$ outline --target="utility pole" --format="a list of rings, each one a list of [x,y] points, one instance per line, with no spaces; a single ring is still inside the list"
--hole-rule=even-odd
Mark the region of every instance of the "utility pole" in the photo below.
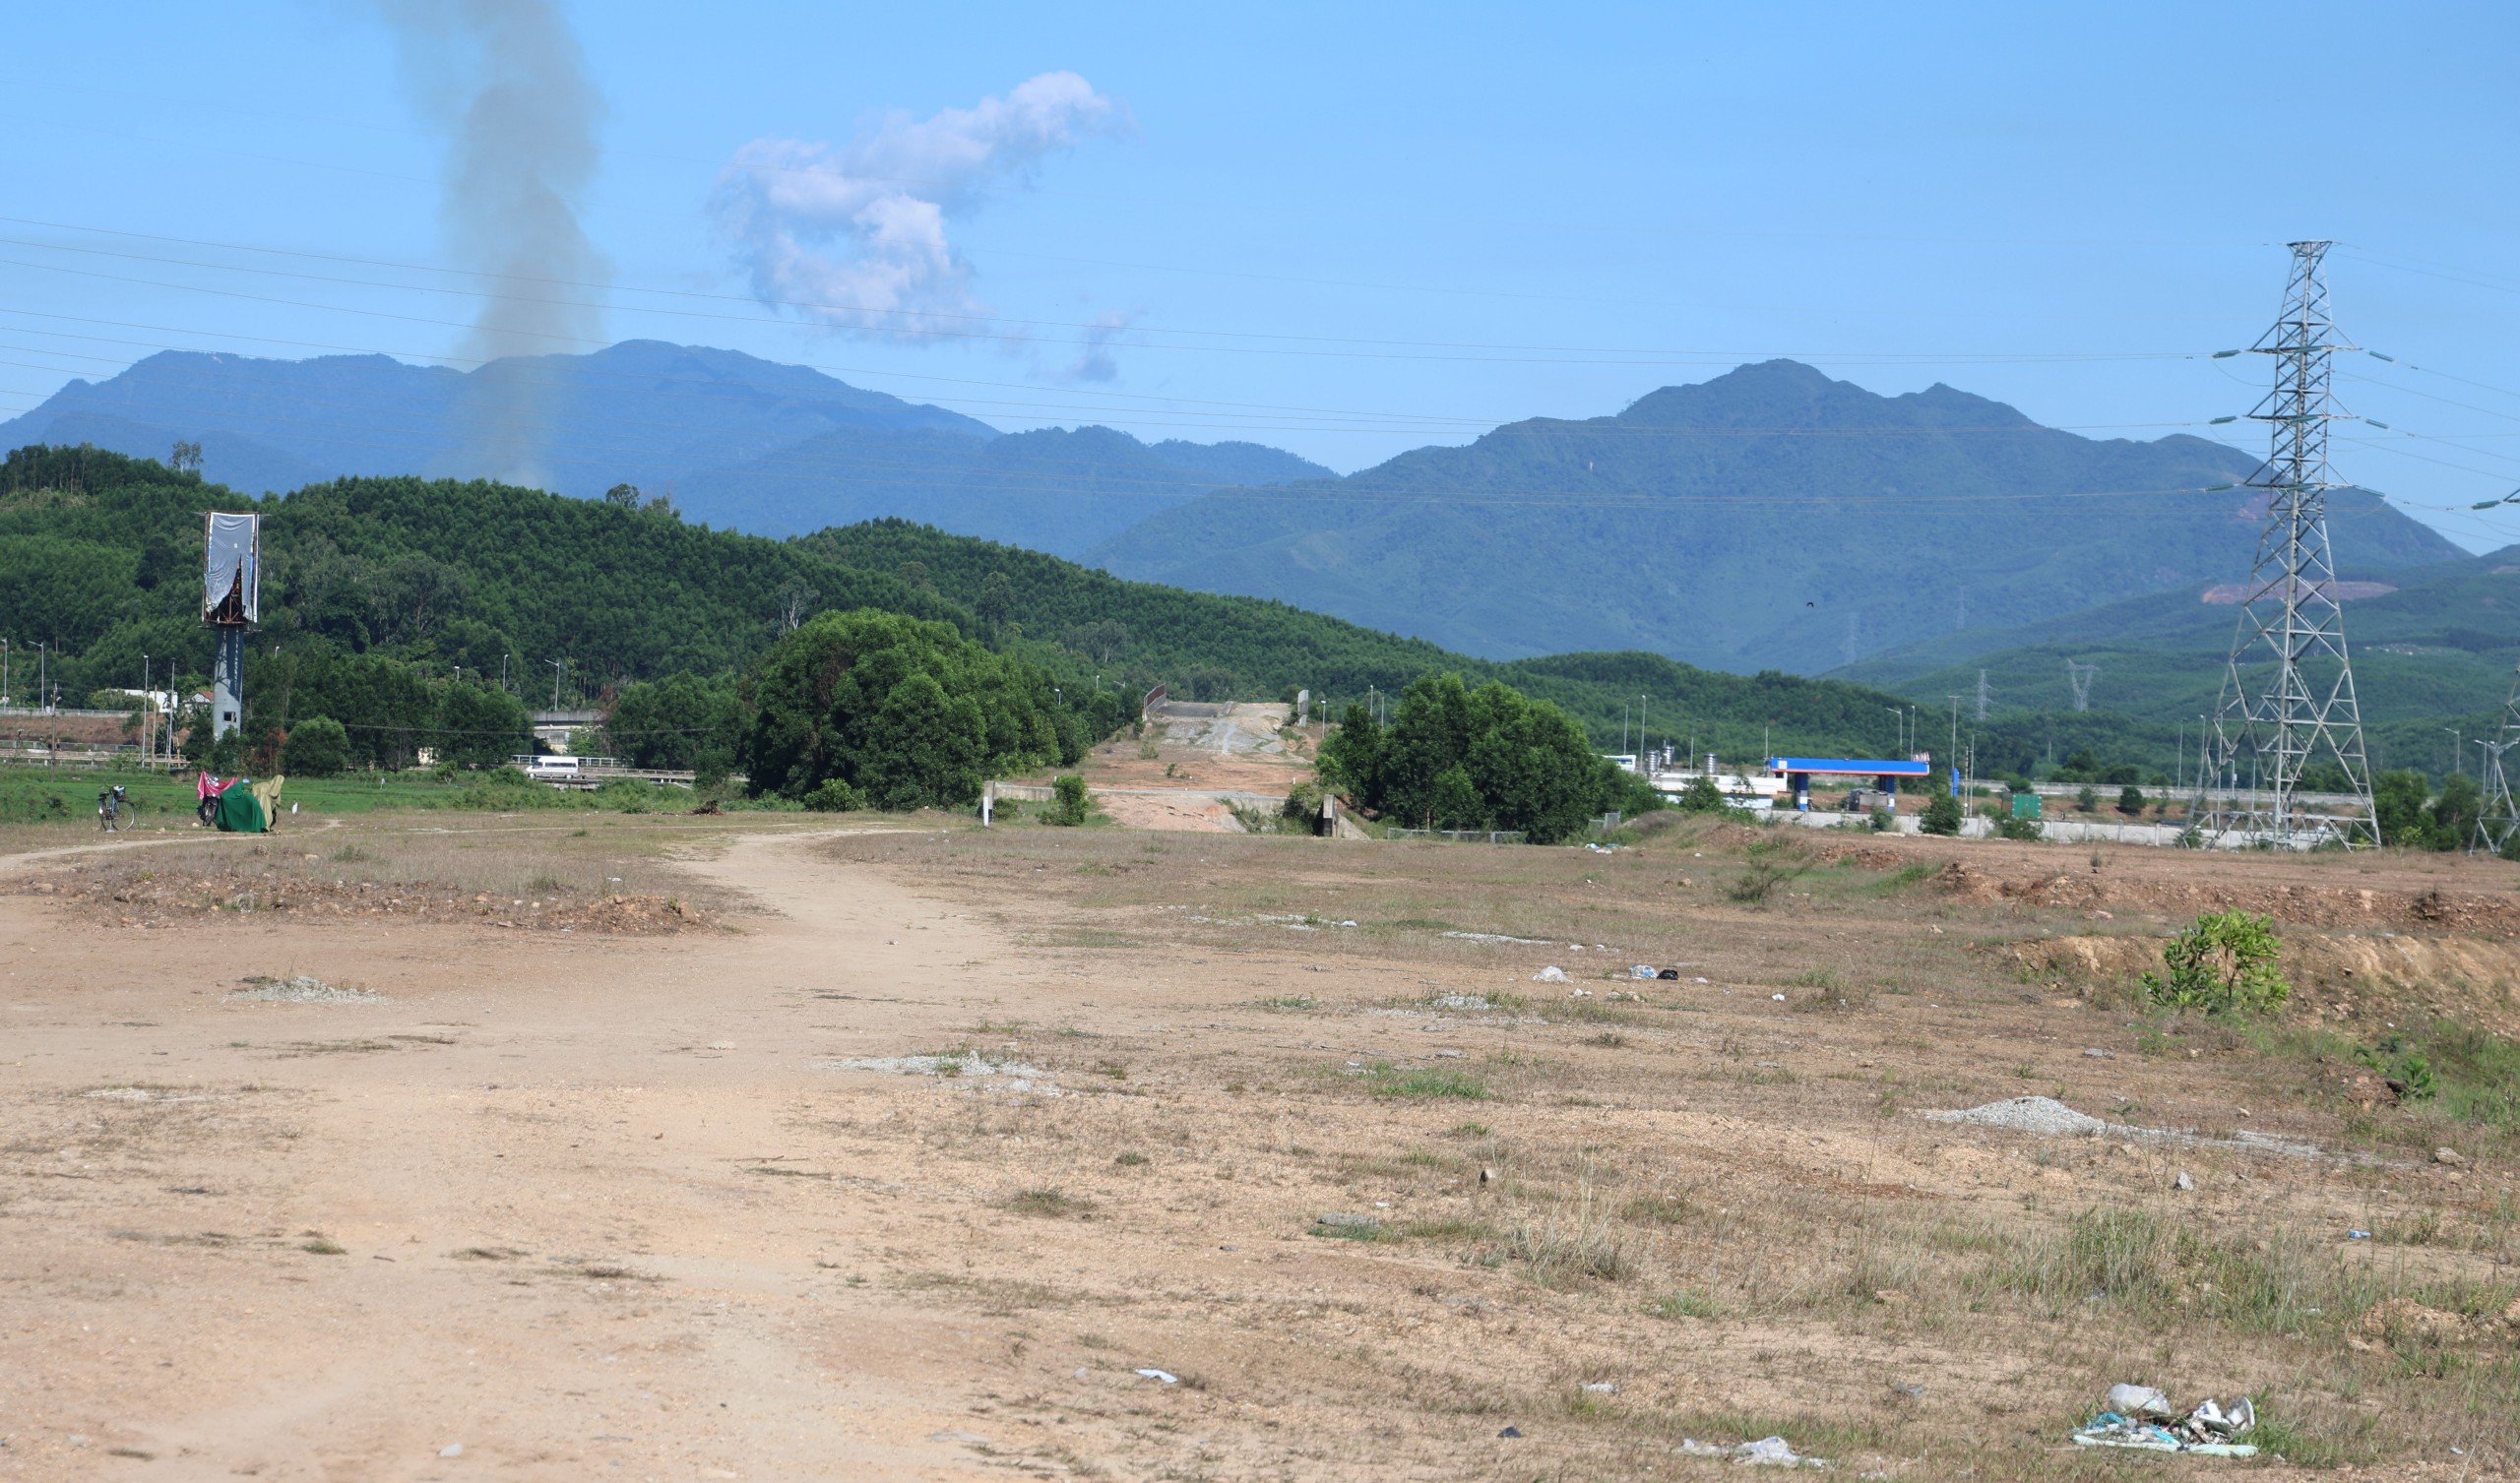
[[[2271,428],[2271,455],[2245,485],[2267,493],[2267,522],[2243,596],[2214,723],[2205,741],[2220,767],[2246,753],[2271,797],[2253,787],[2245,800],[2202,790],[2192,811],[2203,834],[2217,837],[2233,834],[2277,844],[2328,840],[2378,843],[2368,763],[2342,617],[2325,507],[2326,491],[2337,486],[2329,465],[2329,422],[2349,415],[2336,407],[2331,391],[2332,352],[2353,346],[2338,336],[2330,315],[2323,264],[2328,241],[2294,242],[2285,310],[2252,349],[2276,359],[2275,387],[2249,415]],[[2305,809],[2296,797],[2300,775],[2316,752],[2338,762],[2361,816],[2332,808]]]
[[[1905,713],[1899,707],[1883,708],[1894,715],[1894,723],[1899,727],[1894,740],[1894,756],[1900,755],[1905,750]]]
[[[566,658],[554,658],[547,661],[555,670],[554,687],[552,694],[551,710],[555,712],[560,709],[560,688],[563,674],[568,662]]]
[[[1985,668],[1979,669],[1976,693],[1976,704],[1975,720],[1981,723],[1987,721],[1990,697]]]
[[[2464,772],[2463,756],[2463,735],[2458,727],[2440,727],[2439,729],[2453,735],[2454,741],[2450,770],[2451,774],[2459,774]]]

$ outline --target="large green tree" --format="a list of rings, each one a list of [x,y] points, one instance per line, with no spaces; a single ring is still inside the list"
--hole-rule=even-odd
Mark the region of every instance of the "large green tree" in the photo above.
[[[1654,800],[1613,765],[1594,754],[1583,727],[1550,702],[1532,700],[1497,681],[1471,690],[1457,673],[1424,674],[1404,689],[1389,728],[1380,727],[1360,708],[1351,707],[1345,723],[1322,744],[1324,776],[1362,805],[1414,827],[1520,830],[1535,842],[1555,842],[1575,835],[1597,812],[1654,806]]]
[[[753,710],[742,752],[752,790],[802,799],[820,783],[837,777],[884,808],[970,804],[985,778],[1005,772],[1075,761],[1088,741],[1071,713],[1058,707],[1049,678],[1029,664],[990,651],[947,625],[865,609],[820,615],[782,639],[755,667],[746,684]]]

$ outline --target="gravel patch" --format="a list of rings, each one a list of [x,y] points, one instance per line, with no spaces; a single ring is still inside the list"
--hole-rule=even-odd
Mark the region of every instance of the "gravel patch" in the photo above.
[[[331,984],[307,975],[297,975],[286,979],[259,976],[243,980],[249,987],[226,995],[227,999],[271,1002],[338,1004],[382,1002],[383,996],[351,986]]]

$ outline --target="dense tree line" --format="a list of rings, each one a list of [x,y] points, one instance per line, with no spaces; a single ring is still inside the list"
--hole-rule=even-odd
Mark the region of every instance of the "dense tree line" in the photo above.
[[[85,449],[26,448],[0,464],[0,638],[54,646],[63,695],[140,684],[145,655],[153,676],[206,683],[211,643],[196,618],[203,509],[258,510],[266,515],[265,617],[255,650],[371,656],[545,704],[554,657],[568,660],[565,699],[612,708],[607,747],[632,760],[710,771],[737,765],[741,677],[783,637],[821,611],[871,608],[939,623],[1048,677],[1054,703],[1093,735],[1122,724],[1154,684],[1189,699],[1281,698],[1308,688],[1327,711],[1440,670],[1549,701],[1606,742],[1630,708],[1650,712],[1653,736],[1745,758],[1770,740],[1779,748],[1879,750],[1892,698],[1858,687],[1777,674],[1719,675],[1647,654],[1584,654],[1492,663],[1272,602],[1123,581],[1045,555],[886,520],[779,542],[688,525],[655,500],[579,500],[484,482],[354,477],[257,502],[155,463]],[[359,766],[403,756],[450,727],[407,685],[402,713],[343,715]],[[288,720],[319,713],[291,703]]]
[[[1363,705],[1350,707],[1341,725],[1324,740],[1319,760],[1323,780],[1368,811],[1415,828],[1519,830],[1535,842],[1557,843],[1578,834],[1590,818],[1612,809],[1639,811],[1660,806],[1651,788],[1593,751],[1583,727],[1551,702],[1533,701],[1495,680],[1471,689],[1457,672],[1424,675],[1404,688],[1390,725],[1382,725]]]

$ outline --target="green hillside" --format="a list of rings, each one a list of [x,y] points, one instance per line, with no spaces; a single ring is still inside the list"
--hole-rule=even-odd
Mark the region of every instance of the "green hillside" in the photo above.
[[[1956,693],[1972,708],[1980,668],[1986,671],[1993,732],[2035,734],[2044,757],[2048,730],[2058,721],[2076,732],[2101,723],[2156,739],[2161,756],[2172,757],[2182,722],[2190,736],[2216,705],[2237,615],[2233,606],[2203,603],[2192,592],[2174,598],[2135,599],[2033,625],[1935,638],[1833,672],[1834,677],[1886,689],[1943,708]],[[2472,737],[2498,714],[2520,656],[2520,569],[2508,551],[2369,576],[2398,589],[2346,602],[2345,619],[2362,711],[2374,752],[2385,765],[2444,771],[2454,729]],[[2098,722],[2071,713],[2067,660],[2098,666],[2088,696]]]
[[[1606,750],[1619,740],[1623,711],[1645,710],[1656,736],[1749,758],[1769,736],[1778,748],[1878,751],[1890,743],[1892,696],[1838,681],[1709,672],[1647,653],[1570,654],[1496,664],[1272,601],[1125,581],[1052,557],[890,520],[782,541],[709,529],[664,514],[483,482],[348,478],[256,500],[152,463],[85,448],[27,448],[0,463],[0,632],[22,657],[38,642],[57,654],[51,675],[71,704],[97,687],[138,686],[146,653],[161,683],[170,658],[190,684],[207,676],[210,644],[196,619],[202,509],[258,510],[267,517],[263,645],[292,653],[378,655],[429,678],[499,679],[534,705],[548,704],[558,657],[563,701],[598,699],[628,680],[739,672],[796,620],[821,610],[868,607],[937,619],[1049,669],[1070,699],[1103,693],[1110,707],[1160,682],[1190,698],[1275,697],[1307,687],[1334,705],[1400,688],[1429,669],[1498,679],[1566,707]]]

